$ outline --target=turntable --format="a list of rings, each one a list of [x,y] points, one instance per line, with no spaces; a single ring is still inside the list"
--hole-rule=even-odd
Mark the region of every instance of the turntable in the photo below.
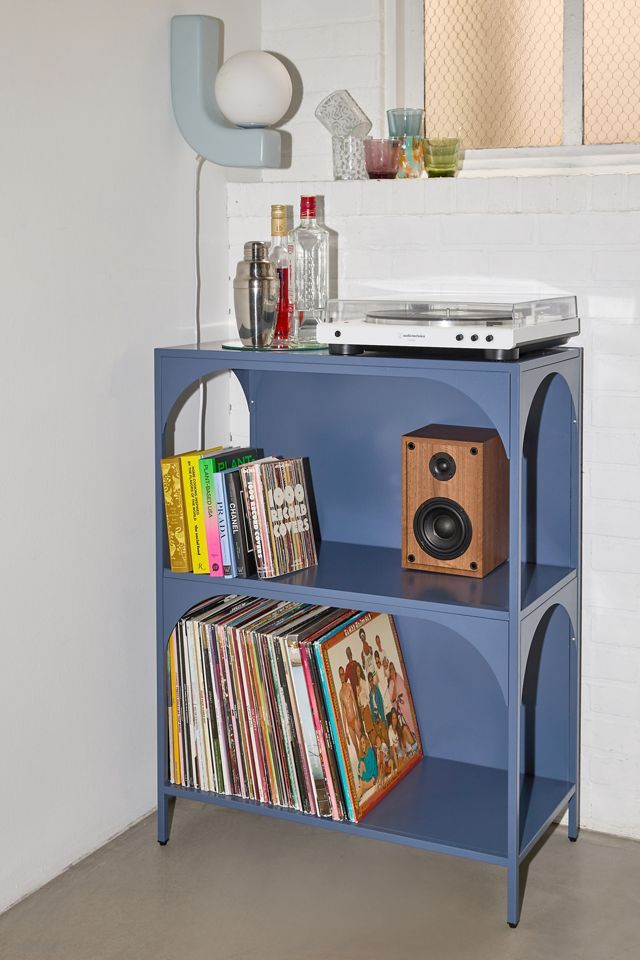
[[[316,336],[319,342],[328,345],[331,354],[356,354],[364,351],[415,350],[439,355],[454,350],[479,358],[503,360],[517,359],[520,353],[561,345],[580,332],[576,297],[567,295],[516,302],[499,302],[427,300],[398,301],[392,300],[329,300],[326,320],[318,324]]]

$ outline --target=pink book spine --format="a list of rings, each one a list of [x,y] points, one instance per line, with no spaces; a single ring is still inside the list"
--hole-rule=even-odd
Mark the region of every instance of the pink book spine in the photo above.
[[[200,460],[200,468],[203,497],[203,515],[209,566],[209,575],[215,577],[223,577],[224,573],[220,535],[216,506],[213,478],[214,469],[212,459]]]
[[[315,690],[307,658],[308,654],[308,647],[302,642],[300,648],[301,660],[308,691],[314,727],[327,787],[331,803],[332,813],[332,819],[340,821],[339,808],[331,775],[331,770],[326,751],[322,725],[315,698]]]
[[[221,543],[217,516],[210,517],[205,513],[205,529],[207,546],[209,561],[209,572],[212,577],[221,577],[224,575]]]

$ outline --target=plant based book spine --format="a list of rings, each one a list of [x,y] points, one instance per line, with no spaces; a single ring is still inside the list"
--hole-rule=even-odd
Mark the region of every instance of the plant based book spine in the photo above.
[[[185,501],[182,478],[180,456],[163,458],[160,462],[166,521],[170,568],[174,572],[191,572],[191,558]]]
[[[181,473],[185,499],[191,556],[192,571],[197,574],[209,574],[209,566],[202,500],[202,487],[199,463],[202,458],[217,451],[221,447],[216,447],[206,451],[195,451],[180,455]]]

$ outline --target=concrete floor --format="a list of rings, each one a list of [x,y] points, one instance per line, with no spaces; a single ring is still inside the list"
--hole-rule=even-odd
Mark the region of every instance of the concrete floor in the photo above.
[[[0,917],[0,960],[300,960],[417,960],[486,960],[637,960],[640,955],[640,843],[584,832],[576,844],[569,844],[564,828],[556,828],[530,865],[520,927],[513,931],[505,925],[506,872],[501,868],[458,859],[183,801],[177,804],[171,842],[163,849],[154,841],[154,818],[145,820],[41,889]]]

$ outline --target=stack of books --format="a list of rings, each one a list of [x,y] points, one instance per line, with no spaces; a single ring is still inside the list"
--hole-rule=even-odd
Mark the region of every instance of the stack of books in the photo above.
[[[218,577],[247,577],[255,575],[266,578],[294,572],[317,563],[316,544],[317,535],[307,464],[302,458],[264,458],[262,449],[233,447],[190,452],[160,460],[167,527],[170,567],[173,572],[190,572]]]
[[[284,807],[316,816],[357,821],[422,759],[422,745],[407,676],[393,620],[389,615],[248,597],[226,596],[203,602],[177,623],[167,649],[168,767],[171,783]]]

